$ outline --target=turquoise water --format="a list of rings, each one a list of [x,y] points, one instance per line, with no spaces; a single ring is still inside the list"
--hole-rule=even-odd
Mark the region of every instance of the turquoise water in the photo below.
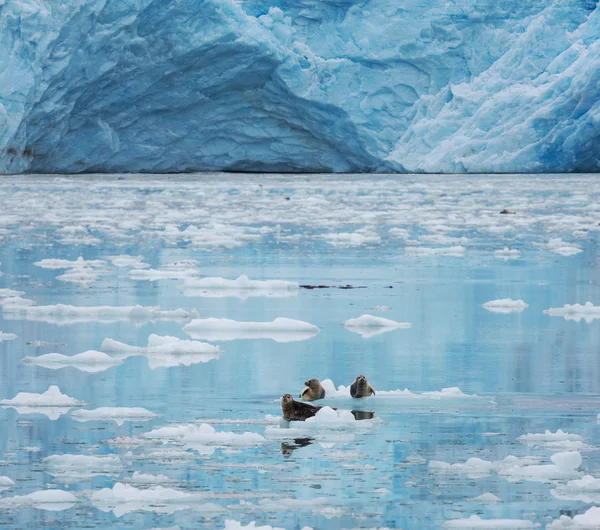
[[[546,525],[561,515],[584,513],[593,503],[557,497],[553,492],[583,475],[600,476],[599,319],[568,319],[543,313],[566,304],[600,303],[598,251],[600,181],[594,176],[365,177],[209,175],[205,176],[7,177],[0,181],[0,287],[19,291],[35,306],[159,306],[164,310],[196,310],[197,317],[266,322],[282,316],[319,326],[317,335],[287,343],[268,339],[206,340],[224,350],[218,358],[179,362],[134,355],[102,371],[90,372],[71,367],[53,369],[21,362],[23,358],[57,352],[69,356],[100,348],[107,337],[134,346],[146,346],[151,334],[191,339],[183,329],[193,315],[175,320],[59,316],[50,309],[43,315],[10,309],[5,295],[0,330],[18,337],[0,342],[0,399],[13,399],[19,392],[44,393],[50,385],[86,404],[49,418],[44,407],[31,410],[0,409],[0,474],[15,482],[0,494],[0,520],[11,528],[224,528],[226,519],[285,528],[443,528],[447,521],[477,515],[484,519],[515,519]],[[289,434],[269,415],[280,416],[279,397],[288,392],[297,397],[306,378],[332,379],[336,385],[347,385],[363,372],[378,392],[409,388],[413,395],[379,395],[362,401],[333,397],[322,402],[340,409],[373,411],[375,419],[341,426],[321,424],[308,434]],[[474,477],[465,472],[436,473],[429,462],[463,463],[472,456],[496,462],[510,455],[539,457],[541,465],[551,465],[550,457],[566,448],[524,445],[517,437],[547,430],[580,434],[582,462],[563,477],[539,481],[527,470]],[[245,291],[204,293],[187,289],[184,279],[139,280],[128,266],[114,266],[111,256],[139,256],[152,270],[187,271],[183,275],[234,279],[243,274],[254,280],[286,280],[303,284],[352,285],[361,289],[300,289],[282,293]],[[263,439],[254,445],[219,442],[188,444],[179,439],[150,439],[143,435],[156,428],[188,424],[210,423],[217,431],[259,433]],[[74,421],[72,411],[99,407],[142,407],[158,415],[148,421]],[[364,313],[411,324],[410,328],[383,332],[367,339],[342,324]],[[109,470],[80,466],[50,474],[47,456],[67,455],[118,456]],[[43,259],[78,259],[106,261],[84,269],[86,281],[75,283],[56,278],[67,271],[33,265]],[[52,488],[74,493],[74,502],[48,505],[21,496]],[[509,298],[529,304],[522,312],[496,313],[480,307],[487,301]],[[111,505],[93,494],[119,483],[129,485]],[[517,259],[501,259],[493,253],[506,247],[521,252]],[[490,506],[472,499],[488,492],[502,500]],[[427,393],[457,386],[467,397]],[[135,472],[154,475],[156,483],[131,481]],[[570,256],[555,252],[566,245],[580,250]],[[517,213],[501,216],[504,207]]]

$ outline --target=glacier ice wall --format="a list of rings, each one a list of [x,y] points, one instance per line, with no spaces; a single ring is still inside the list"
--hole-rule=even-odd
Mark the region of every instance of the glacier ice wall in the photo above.
[[[37,172],[175,172],[201,170],[292,171],[536,172],[555,171],[598,171],[600,164],[600,8],[590,0],[133,0],[0,0],[0,173]]]

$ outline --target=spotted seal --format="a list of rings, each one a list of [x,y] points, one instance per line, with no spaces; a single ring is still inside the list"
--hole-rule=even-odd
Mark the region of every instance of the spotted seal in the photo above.
[[[305,381],[304,385],[307,387],[302,390],[299,397],[305,401],[313,401],[325,398],[326,393],[319,380],[315,378]]]
[[[312,405],[294,400],[290,394],[284,394],[281,399],[281,406],[284,420],[289,421],[303,421],[315,415],[322,407]]]
[[[372,386],[368,383],[367,378],[363,375],[359,375],[356,379],[352,384],[350,388],[350,393],[353,398],[359,398],[368,397],[372,395],[375,395],[375,391]]]

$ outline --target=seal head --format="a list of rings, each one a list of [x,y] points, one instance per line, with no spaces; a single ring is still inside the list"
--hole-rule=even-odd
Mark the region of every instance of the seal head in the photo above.
[[[299,397],[305,401],[313,401],[325,398],[325,391],[322,386],[319,380],[314,378],[305,382],[304,384],[306,388],[303,389]]]
[[[306,403],[295,401],[290,394],[284,394],[281,399],[281,407],[284,420],[289,421],[304,421],[309,418],[314,416],[322,407],[310,405]]]
[[[350,388],[350,393],[353,398],[359,398],[368,397],[375,394],[375,390],[373,388],[368,382],[367,378],[361,374],[356,379],[352,384]]]

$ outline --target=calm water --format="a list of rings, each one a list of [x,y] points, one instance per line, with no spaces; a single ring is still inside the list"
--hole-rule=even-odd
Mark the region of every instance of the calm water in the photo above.
[[[320,327],[318,335],[286,343],[270,339],[206,340],[224,350],[218,359],[133,355],[114,366],[52,369],[20,361],[52,352],[69,356],[100,349],[105,338],[144,348],[151,334],[192,339],[182,328],[190,320],[62,317],[54,307],[42,313],[16,309],[5,292],[0,330],[18,337],[0,342],[0,399],[13,399],[19,392],[44,393],[50,385],[86,404],[54,415],[45,408],[0,408],[0,474],[15,482],[0,494],[0,521],[10,528],[224,528],[226,519],[285,528],[443,528],[447,521],[477,515],[484,519],[520,519],[545,526],[561,515],[582,513],[595,504],[555,495],[568,481],[585,475],[600,476],[600,362],[600,319],[574,320],[544,314],[543,310],[589,301],[600,305],[598,250],[600,182],[595,176],[435,177],[360,177],[212,175],[197,177],[148,176],[67,178],[14,176],[0,181],[0,288],[21,291],[31,306],[160,306],[162,310],[196,309],[198,316],[262,322],[285,316]],[[319,424],[314,432],[289,434],[267,415],[280,416],[279,397],[288,392],[297,396],[307,378],[332,379],[336,385],[347,385],[363,372],[378,391],[409,389],[414,395],[382,395],[359,401],[335,397],[320,404],[375,412],[375,420],[344,425]],[[528,469],[474,476],[466,471],[437,474],[429,462],[463,463],[473,457],[496,462],[510,455],[539,457],[539,465],[551,465],[550,456],[565,449],[580,448],[583,461],[564,476],[540,480]],[[185,277],[236,278],[244,273],[252,280],[286,280],[303,284],[350,285],[364,288],[208,293],[188,288]],[[231,438],[193,443],[172,437],[156,439],[143,436],[154,428],[209,423],[217,431],[258,433],[264,438],[253,445]],[[74,421],[72,411],[99,407],[142,407],[158,415],[148,421]],[[344,327],[345,320],[367,314],[413,325],[366,338]],[[580,446],[525,445],[516,438],[550,429],[582,436]],[[137,280],[132,266],[115,266],[111,256],[139,256],[148,271],[170,271],[176,279]],[[53,469],[47,456],[66,455],[115,456],[109,464],[63,464]],[[74,493],[74,502],[47,504],[25,496],[50,488]],[[495,313],[480,307],[488,301],[507,298],[527,302],[523,312]],[[105,263],[47,269],[33,264],[45,259],[75,260],[80,256]],[[517,259],[503,259],[493,253],[506,247],[521,252]],[[458,386],[467,397],[425,393]],[[502,501],[486,505],[472,499],[486,492]],[[79,283],[56,278],[74,267]],[[115,487],[113,500],[99,500],[98,491]],[[499,215],[505,207],[517,214]]]

